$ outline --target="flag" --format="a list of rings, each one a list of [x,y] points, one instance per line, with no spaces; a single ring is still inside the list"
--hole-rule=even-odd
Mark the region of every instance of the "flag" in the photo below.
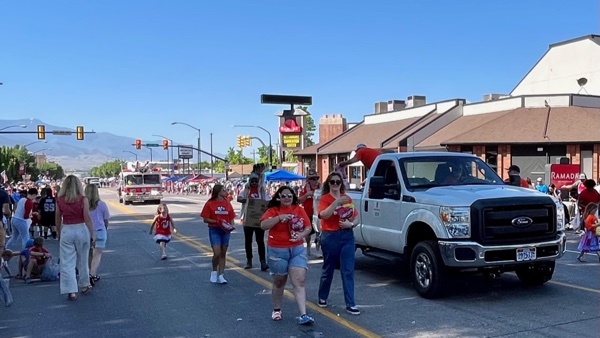
[[[1,172],[0,175],[4,183],[7,183],[8,182],[8,178],[6,174],[6,171],[5,170]]]

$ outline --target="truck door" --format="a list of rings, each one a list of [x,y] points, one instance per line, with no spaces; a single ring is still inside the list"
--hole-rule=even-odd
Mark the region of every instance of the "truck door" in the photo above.
[[[386,193],[384,197],[380,199],[369,198],[368,189],[364,195],[360,211],[362,223],[361,229],[363,238],[367,245],[376,245],[380,248],[392,251],[397,251],[399,247],[401,231],[401,221],[400,184],[398,168],[398,163],[393,160],[384,159],[379,161],[375,169],[373,176],[383,177],[386,185]]]

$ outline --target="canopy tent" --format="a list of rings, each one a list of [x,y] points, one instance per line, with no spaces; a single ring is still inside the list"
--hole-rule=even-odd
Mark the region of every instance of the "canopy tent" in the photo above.
[[[203,175],[201,173],[193,178],[189,179],[189,182],[211,182],[217,180],[217,178]]]
[[[286,182],[298,180],[303,180],[307,179],[304,176],[292,173],[285,170],[278,170],[273,172],[267,173],[265,173],[267,182],[276,181],[286,181]]]

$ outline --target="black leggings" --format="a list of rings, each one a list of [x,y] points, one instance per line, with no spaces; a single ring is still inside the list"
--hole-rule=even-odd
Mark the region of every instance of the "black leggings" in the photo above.
[[[256,227],[251,227],[245,226],[244,229],[245,245],[246,257],[249,261],[253,258],[252,249],[252,242],[253,234],[256,233],[256,241],[258,248],[259,259],[262,261],[266,261],[265,254],[265,249],[264,236],[265,232],[263,229]]]

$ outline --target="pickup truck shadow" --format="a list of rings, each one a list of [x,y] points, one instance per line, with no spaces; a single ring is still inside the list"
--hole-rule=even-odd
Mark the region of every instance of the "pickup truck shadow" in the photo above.
[[[552,294],[551,287],[545,286],[532,287],[522,284],[516,276],[512,273],[503,273],[499,279],[486,278],[482,273],[456,272],[450,272],[450,276],[448,276],[446,293],[442,299],[487,299],[492,300],[500,297],[505,298],[509,295],[516,298],[523,297],[531,297],[533,291],[539,295],[548,295]],[[355,270],[366,273],[370,278],[375,279],[373,282],[376,286],[378,281],[386,283],[386,287],[401,288],[409,294],[419,298],[419,296],[412,286],[412,282],[409,273],[409,268],[408,263],[400,260],[396,261],[387,261],[364,256],[358,250],[356,256]]]

